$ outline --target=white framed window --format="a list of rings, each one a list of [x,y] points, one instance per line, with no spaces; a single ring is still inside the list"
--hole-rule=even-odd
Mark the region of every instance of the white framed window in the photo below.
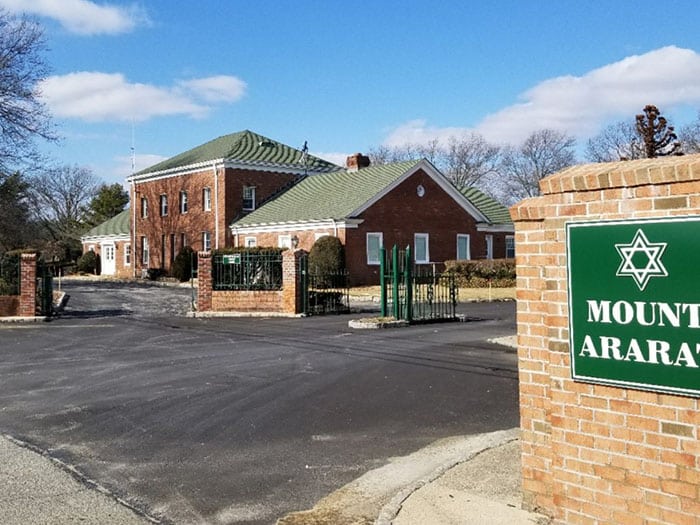
[[[430,262],[429,251],[429,234],[421,233],[415,233],[414,236],[414,259],[417,264],[426,263]]]
[[[163,194],[161,195],[160,196],[160,216],[167,216],[168,214],[168,202],[167,195]]]
[[[505,258],[515,258],[515,241],[513,235],[506,235],[505,240]]]
[[[211,211],[211,207],[212,203],[211,198],[211,188],[207,187],[206,187],[202,189],[202,194],[203,210],[206,211]]]
[[[188,196],[186,191],[180,191],[179,198],[179,205],[180,213],[183,214],[187,213],[188,209]]]
[[[470,250],[470,235],[466,234],[457,234],[456,259],[459,260],[467,260],[471,259]]]
[[[278,247],[291,249],[292,247],[291,235],[286,234],[288,235],[279,235],[278,238]]]
[[[366,245],[367,265],[380,265],[381,249],[383,246],[383,233],[379,232],[366,233]]]
[[[148,216],[148,202],[147,198],[143,197],[140,199],[141,205],[141,217],[143,218],[147,218]]]
[[[249,248],[252,247],[256,247],[257,245],[257,241],[256,237],[245,237],[244,242],[244,246]]]
[[[149,245],[148,238],[142,235],[141,240],[141,241],[142,264],[147,267],[148,267],[149,263]]]
[[[485,235],[486,249],[486,259],[491,260],[489,259],[493,259],[493,235]]]
[[[124,247],[124,265],[126,266],[130,266],[131,262],[131,247],[130,243],[126,243]]]
[[[210,251],[211,249],[211,236],[210,232],[206,231],[202,233],[202,242],[203,250],[206,251]]]
[[[245,211],[251,211],[255,209],[255,187],[249,186],[243,186],[243,196],[242,209]]]

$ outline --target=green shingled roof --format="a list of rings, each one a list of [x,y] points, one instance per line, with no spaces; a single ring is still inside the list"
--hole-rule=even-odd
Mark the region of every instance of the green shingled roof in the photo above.
[[[304,168],[304,163],[310,171],[319,171],[323,172],[337,170],[338,166],[319,158],[307,154],[305,164],[302,160],[303,153],[299,150],[275,141],[251,131],[247,130],[220,137],[175,156],[136,173],[136,175],[142,175],[220,159],[227,159],[241,162],[268,165],[284,165],[289,167]]]
[[[281,195],[234,223],[235,227],[242,227],[266,224],[305,222],[334,219],[338,220],[347,218],[351,212],[362,206],[413,167],[421,161],[414,160],[405,162],[367,167],[354,172],[344,170],[325,174],[310,175]]]
[[[83,235],[83,238],[96,237],[105,237],[126,236],[130,236],[130,210],[126,209],[114,217],[96,226]]]
[[[504,206],[495,200],[474,187],[464,187],[458,189],[471,203],[485,215],[491,224],[511,224],[512,220],[508,208]]]

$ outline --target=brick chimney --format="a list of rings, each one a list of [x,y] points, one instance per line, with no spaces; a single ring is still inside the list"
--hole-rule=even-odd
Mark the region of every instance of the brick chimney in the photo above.
[[[363,155],[360,153],[356,153],[351,155],[346,158],[346,167],[348,171],[353,172],[357,171],[362,168],[368,167],[370,164],[370,160],[368,156]]]

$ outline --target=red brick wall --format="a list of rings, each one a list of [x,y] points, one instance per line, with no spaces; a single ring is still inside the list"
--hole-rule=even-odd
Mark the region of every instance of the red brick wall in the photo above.
[[[20,286],[19,309],[18,316],[33,317],[36,315],[36,294],[37,290],[36,275],[37,254],[33,253],[31,254],[21,254],[20,273]]]
[[[136,207],[136,236],[137,268],[141,269],[141,237],[145,235],[149,240],[150,254],[149,267],[170,269],[171,243],[171,234],[175,235],[174,255],[182,249],[181,234],[185,234],[187,244],[197,251],[203,249],[202,234],[205,230],[211,233],[211,248],[216,248],[216,220],[218,204],[218,244],[220,248],[232,245],[229,224],[236,218],[242,216],[242,191],[244,186],[256,186],[256,200],[258,204],[294,180],[294,175],[270,172],[218,168],[215,182],[214,169],[210,167],[200,172],[136,183],[136,195],[131,195]],[[210,188],[212,198],[211,211],[204,211],[203,192],[204,187]],[[188,212],[183,214],[179,210],[180,191],[186,191],[188,196]],[[163,193],[168,196],[168,216],[160,217],[160,197]],[[148,218],[141,218],[141,197],[148,199]],[[162,257],[162,234],[165,234],[165,258]]]
[[[338,228],[336,232],[333,228],[321,228],[323,229],[302,231],[289,230],[271,233],[245,234],[238,234],[237,245],[243,247],[247,237],[256,237],[257,247],[278,247],[280,236],[285,235],[292,237],[296,235],[299,239],[298,248],[306,251],[310,251],[316,240],[316,234],[323,235],[337,236],[344,244],[345,238],[345,228]]]
[[[19,296],[0,296],[0,317],[15,316],[19,315]]]
[[[556,523],[625,524],[629,523],[700,524],[700,401],[695,398],[575,382],[571,378],[569,350],[565,223],[570,220],[625,219],[700,214],[700,155],[671,158],[578,166],[541,181],[542,196],[522,202],[510,210],[516,225],[517,304],[523,490],[525,507],[542,510],[554,517]]]

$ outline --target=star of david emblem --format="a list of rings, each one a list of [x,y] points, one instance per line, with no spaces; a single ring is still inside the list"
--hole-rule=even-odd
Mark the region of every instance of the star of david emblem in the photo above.
[[[631,243],[627,244],[615,244],[615,247],[622,259],[622,261],[616,272],[616,276],[623,276],[632,277],[637,285],[640,291],[643,291],[647,285],[651,277],[664,277],[668,276],[667,271],[662,262],[661,258],[667,246],[667,243],[651,243],[647,238],[642,230],[638,229]]]

